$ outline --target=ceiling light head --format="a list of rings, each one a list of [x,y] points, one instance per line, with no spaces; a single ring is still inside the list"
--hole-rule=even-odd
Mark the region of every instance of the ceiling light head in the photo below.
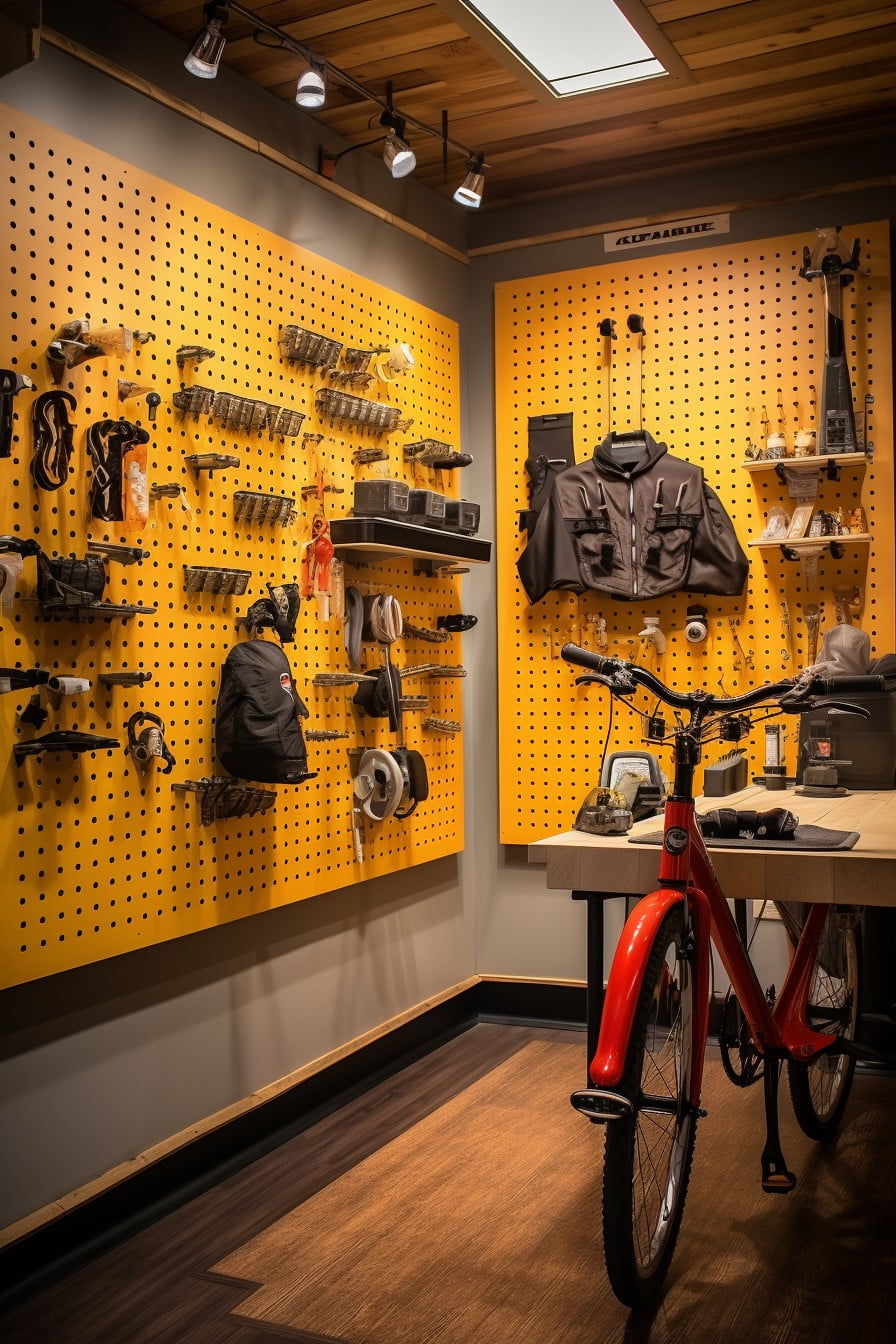
[[[297,85],[295,100],[300,107],[311,110],[320,108],[324,105],[326,97],[326,70],[324,62],[309,56],[302,59]]]
[[[465,178],[456,190],[453,197],[454,201],[468,208],[479,208],[483,194],[485,182],[483,170],[484,166],[484,155],[478,152],[471,155],[467,162],[467,170]]]
[[[395,118],[395,127],[388,132],[383,151],[383,159],[393,178],[402,178],[413,172],[416,166],[416,157],[409,143],[403,136],[405,122],[400,118]]]
[[[383,159],[393,178],[402,178],[413,172],[416,166],[416,157],[405,135],[406,120],[396,113],[390,103],[383,111],[380,117],[380,125],[388,129],[383,152]],[[388,95],[391,96],[391,84]]]
[[[226,40],[221,29],[229,16],[228,5],[219,3],[210,3],[205,6],[205,26],[194,41],[184,61],[184,68],[198,78],[212,79],[217,76],[220,61],[226,44]]]

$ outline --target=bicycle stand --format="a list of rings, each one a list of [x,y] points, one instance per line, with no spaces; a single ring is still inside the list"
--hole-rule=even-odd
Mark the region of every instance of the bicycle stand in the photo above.
[[[762,1173],[762,1189],[768,1193],[789,1194],[796,1186],[796,1176],[788,1169],[781,1149],[778,1112],[778,1090],[781,1068],[781,1059],[767,1058],[763,1075],[765,1114],[767,1137],[761,1157]]]

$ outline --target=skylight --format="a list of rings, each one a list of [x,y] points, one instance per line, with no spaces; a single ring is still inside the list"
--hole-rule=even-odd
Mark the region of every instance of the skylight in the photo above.
[[[478,19],[557,97],[567,97],[665,75],[668,71],[612,0],[475,0],[459,0]]]

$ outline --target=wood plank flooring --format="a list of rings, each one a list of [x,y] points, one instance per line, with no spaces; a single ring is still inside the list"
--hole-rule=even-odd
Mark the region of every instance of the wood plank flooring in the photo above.
[[[724,1080],[714,1054],[708,1062],[705,1104],[684,1224],[664,1304],[652,1320],[634,1318],[613,1299],[603,1277],[599,1206],[601,1132],[569,1111],[565,1093],[584,1079],[584,1037],[579,1033],[482,1022],[1,1319],[3,1344],[268,1344],[274,1338],[356,1344],[375,1338],[385,1344],[486,1344],[512,1338],[520,1344],[729,1344],[840,1344],[845,1337],[867,1344],[892,1344],[896,1328],[896,1078],[859,1076],[841,1136],[832,1148],[813,1144],[799,1133],[785,1100],[782,1105],[783,1150],[800,1183],[789,1198],[764,1197],[758,1186],[758,1161],[763,1139],[761,1088],[738,1092]],[[361,1260],[355,1293],[368,1334],[344,1315],[342,1335],[322,1334],[314,1289],[294,1313],[267,1320],[253,1318],[252,1284],[208,1275],[260,1252],[248,1278],[260,1280],[267,1240],[317,1208],[344,1211],[327,1230],[335,1283],[351,1292],[351,1257]],[[427,1143],[440,1174],[440,1196],[449,1212],[456,1202],[470,1224],[469,1263],[423,1219],[390,1271],[395,1238],[416,1181],[427,1181]],[[380,1274],[370,1258],[371,1209],[360,1208],[367,1238],[360,1244],[351,1195],[369,1207],[377,1187],[364,1180],[392,1167],[391,1186],[377,1192],[383,1212]],[[453,1275],[461,1289],[469,1283],[470,1310],[459,1335],[437,1324]],[[396,1306],[399,1268],[405,1295],[427,1329],[409,1333],[410,1306],[390,1331],[385,1323]],[[463,1183],[464,1141],[468,1142],[470,1168],[485,1191],[481,1204]],[[454,1162],[438,1164],[439,1134],[451,1136]],[[321,1294],[328,1284],[325,1257],[317,1266]],[[525,1179],[525,1145],[534,1157]],[[500,1230],[490,1251],[488,1227]],[[534,1091],[526,1095],[527,1065]]]

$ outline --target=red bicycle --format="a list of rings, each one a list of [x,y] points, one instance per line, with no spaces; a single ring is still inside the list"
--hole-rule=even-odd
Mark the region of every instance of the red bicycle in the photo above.
[[[779,712],[804,713],[816,707],[818,698],[887,690],[883,677],[814,678],[765,685],[735,697],[718,697],[704,690],[677,693],[644,668],[567,644],[562,657],[587,671],[578,683],[597,683],[625,701],[641,687],[676,710],[673,789],[665,804],[658,888],[639,901],[625,925],[610,970],[596,1050],[588,1071],[592,1086],[571,1095],[572,1105],[592,1121],[606,1125],[603,1189],[603,1226],[606,1266],[612,1289],[626,1306],[646,1308],[659,1298],[679,1232],[692,1163],[709,1026],[711,941],[731,982],[720,1039],[725,1072],[741,1087],[763,1079],[767,1136],[761,1159],[763,1189],[786,1194],[796,1184],[782,1154],[778,1126],[778,1085],[782,1062],[787,1064],[790,1094],[797,1120],[807,1136],[822,1140],[836,1132],[850,1092],[857,1056],[867,1054],[854,1041],[860,1005],[861,946],[858,911],[848,908],[807,904],[803,918],[780,906],[793,947],[786,979],[773,1001],[764,993],[708,855],[695,810],[694,773],[704,742],[722,736],[735,715],[742,726]],[[839,702],[838,708],[867,716],[864,708]]]

